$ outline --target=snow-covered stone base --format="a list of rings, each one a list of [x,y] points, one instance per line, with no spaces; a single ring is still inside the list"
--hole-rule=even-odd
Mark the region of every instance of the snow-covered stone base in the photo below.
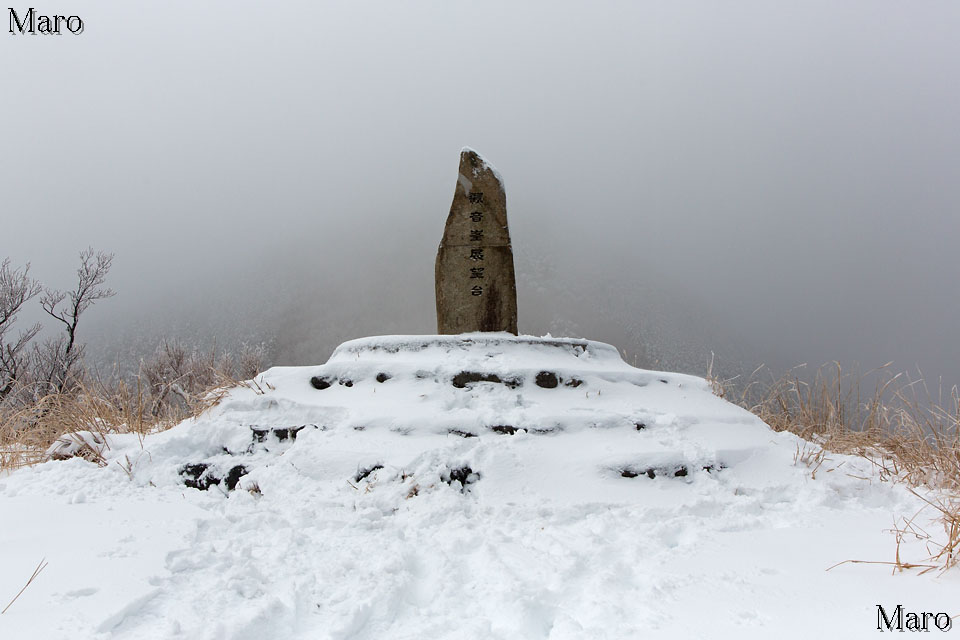
[[[629,368],[611,346],[589,341],[473,334],[465,336],[384,337],[345,342],[322,367],[273,367],[202,416],[140,442],[134,436],[109,438],[105,468],[80,459],[46,463],[1,479],[0,598],[15,594],[42,556],[51,564],[0,620],[0,637],[61,638],[588,638],[671,637],[690,632],[713,638],[829,636],[864,637],[876,633],[877,603],[915,610],[952,611],[959,581],[953,575],[890,576],[889,566],[833,565],[845,559],[893,560],[894,539],[883,530],[921,506],[903,487],[880,482],[865,460],[831,455],[814,476],[797,453],[813,446],[787,434],[776,434],[754,416],[716,397],[702,378]],[[907,541],[900,553],[923,557],[922,541]]]

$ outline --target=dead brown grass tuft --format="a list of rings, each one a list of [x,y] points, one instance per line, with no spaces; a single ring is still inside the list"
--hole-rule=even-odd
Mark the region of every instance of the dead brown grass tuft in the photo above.
[[[955,388],[946,397],[942,392],[932,395],[922,380],[910,380],[906,374],[890,374],[888,365],[864,374],[844,372],[838,363],[822,367],[805,379],[795,370],[779,378],[763,379],[756,370],[746,384],[738,385],[736,380],[711,379],[715,392],[722,397],[748,409],[777,431],[789,431],[832,452],[862,456],[876,463],[883,473],[911,485],[960,491],[960,398]]]
[[[74,445],[75,454],[95,462],[103,460],[101,446],[109,446],[106,434],[132,433],[143,436],[165,430],[188,418],[196,416],[219,402],[229,389],[245,383],[261,394],[258,382],[240,382],[254,376],[262,364],[263,349],[243,349],[237,358],[225,353],[203,353],[188,350],[178,343],[163,343],[153,356],[141,365],[137,375],[129,382],[113,377],[106,381],[88,373],[81,376],[79,382],[67,392],[54,393],[16,405],[0,405],[0,470],[11,470],[43,461],[50,446],[59,439],[66,445]],[[77,435],[83,432],[93,434],[89,440]]]
[[[907,374],[890,372],[890,363],[867,373],[845,372],[838,362],[817,369],[812,375],[801,376],[805,367],[799,367],[781,377],[772,376],[761,367],[743,384],[735,380],[721,380],[712,375],[712,365],[707,376],[716,394],[749,410],[777,431],[789,431],[818,446],[817,450],[798,450],[797,457],[816,470],[827,452],[860,456],[872,462],[883,480],[906,483],[911,489],[923,486],[937,498],[928,498],[914,493],[936,511],[946,539],[935,543],[932,536],[924,537],[930,556],[925,563],[902,562],[898,551],[905,535],[919,535],[913,517],[893,529],[897,537],[896,570],[908,568],[948,568],[956,566],[960,549],[960,395],[955,387],[945,394],[941,388],[932,394],[922,379],[912,380]]]

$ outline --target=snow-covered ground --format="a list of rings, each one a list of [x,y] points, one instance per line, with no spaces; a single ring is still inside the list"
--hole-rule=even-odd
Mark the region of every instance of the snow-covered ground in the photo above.
[[[887,565],[846,564],[826,570],[845,559],[893,561],[896,541],[889,530],[899,516],[913,516],[924,504],[899,484],[881,481],[865,459],[831,455],[816,471],[803,461],[816,446],[769,428],[752,415],[714,396],[702,378],[633,369],[610,346],[588,341],[472,334],[464,337],[409,336],[372,338],[344,343],[323,367],[274,367],[197,418],[159,435],[110,437],[105,467],[77,458],[43,464],[0,478],[0,609],[18,592],[43,557],[49,564],[0,619],[0,638],[261,639],[390,638],[674,638],[689,631],[706,638],[785,637],[870,637],[877,633],[877,609],[960,613],[958,572],[892,575]],[[904,561],[927,557],[923,542],[907,539],[900,548]],[[935,538],[939,535],[928,508],[916,520]]]

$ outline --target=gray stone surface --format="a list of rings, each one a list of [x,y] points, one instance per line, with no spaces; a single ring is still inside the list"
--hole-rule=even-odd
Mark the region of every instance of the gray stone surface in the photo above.
[[[517,333],[517,309],[515,275],[506,212],[506,200],[502,181],[495,169],[473,150],[464,149],[461,153],[458,179],[451,208],[437,255],[435,271],[438,334],[455,334],[480,331]]]

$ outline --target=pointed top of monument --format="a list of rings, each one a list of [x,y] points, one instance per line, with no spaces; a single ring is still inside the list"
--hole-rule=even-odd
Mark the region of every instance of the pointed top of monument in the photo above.
[[[464,146],[461,150],[460,167],[462,174],[465,168],[469,168],[472,173],[472,177],[477,177],[482,171],[487,170],[491,172],[502,188],[504,184],[503,178],[499,171],[486,159],[476,150],[468,146]]]

